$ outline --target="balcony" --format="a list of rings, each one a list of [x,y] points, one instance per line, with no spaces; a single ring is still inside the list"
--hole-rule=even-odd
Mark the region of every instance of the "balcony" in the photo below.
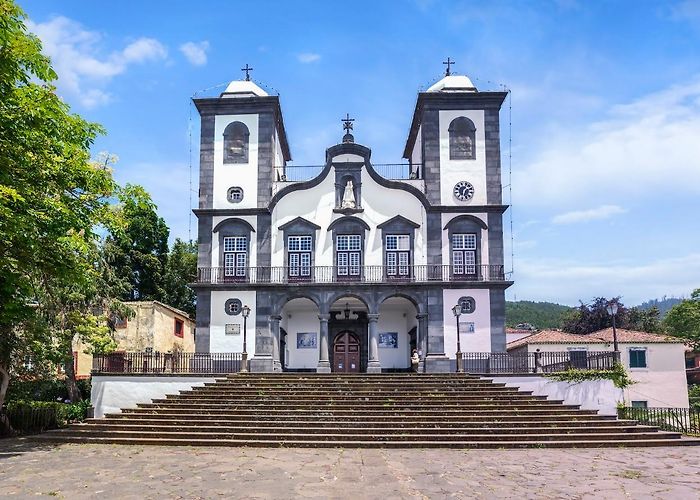
[[[412,266],[315,266],[303,268],[275,267],[226,268],[220,267],[199,267],[196,284],[223,284],[227,285],[262,284],[320,284],[349,283],[372,284],[432,283],[455,282],[463,283],[478,282],[507,282],[506,274],[502,265],[461,266],[441,265],[416,265]]]

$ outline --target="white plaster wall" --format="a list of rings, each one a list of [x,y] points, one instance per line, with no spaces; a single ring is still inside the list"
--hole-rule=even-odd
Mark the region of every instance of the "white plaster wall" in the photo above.
[[[480,241],[481,247],[479,250],[480,265],[489,265],[488,250],[489,250],[488,239],[488,230],[481,229]],[[449,239],[449,231],[445,229],[442,232],[442,254],[443,264],[447,265],[451,264],[451,243]],[[441,228],[445,228],[449,221],[463,214],[443,213],[441,216]],[[481,220],[487,225],[487,215],[472,213],[471,215]]]
[[[546,396],[553,400],[563,400],[565,404],[580,405],[583,410],[598,410],[600,415],[617,415],[617,403],[623,400],[622,390],[615,387],[612,381],[606,380],[580,382],[576,384],[554,381],[545,377],[533,376],[495,376],[493,377],[483,377],[492,379],[498,383],[504,383],[509,387],[516,387],[524,391],[533,391],[533,395]]]
[[[241,114],[237,115],[219,115],[215,117],[214,158],[214,171],[213,208],[257,208],[258,164],[258,141],[259,133],[258,126],[259,118],[257,114]],[[245,124],[249,130],[249,162],[245,164],[223,164],[223,133],[226,126],[235,121],[239,121]],[[242,202],[233,204],[227,201],[227,189],[233,186],[243,187],[244,195]]]
[[[685,408],[689,407],[685,369],[685,358],[683,343],[620,343],[621,361],[629,373],[635,384],[625,389],[624,394],[625,403],[629,405],[633,401],[647,401],[649,407],[674,407]],[[612,344],[600,343],[576,344],[528,344],[528,352],[534,352],[538,349],[544,352],[549,351],[559,352],[568,350],[572,348],[586,348],[590,351],[613,351]],[[629,350],[633,347],[647,349],[647,368],[630,368],[629,359]]]
[[[287,367],[296,369],[307,368],[317,368],[319,357],[319,337],[320,321],[318,317],[318,310],[314,307],[313,309],[307,308],[302,309],[290,308],[289,310],[285,309],[287,338]],[[297,335],[299,332],[306,333],[316,333],[317,347],[314,349],[296,349]]]
[[[491,352],[490,298],[488,289],[444,289],[443,295],[444,341],[445,354],[451,359],[455,359],[457,339],[457,325],[452,309],[457,303],[461,296],[470,296],[475,299],[475,312],[460,316],[460,323],[467,322],[474,322],[475,333],[467,333],[464,328],[460,326],[460,342],[462,352]]]
[[[365,265],[383,265],[381,232],[376,226],[400,214],[421,226],[415,231],[414,254],[414,265],[427,265],[425,217],[424,207],[416,197],[405,191],[397,189],[388,189],[376,183],[363,168],[362,175],[362,198],[361,203],[364,211],[355,216],[367,223],[371,230],[365,233]],[[319,185],[307,190],[295,191],[283,197],[274,208],[272,215],[272,266],[284,266],[284,249],[283,232],[276,228],[300,216],[322,227],[316,233],[315,266],[332,266],[334,245],[328,228],[332,221],[343,216],[333,212],[335,201],[335,175],[332,171]],[[347,156],[354,157],[354,155],[342,155],[333,160]]]
[[[256,231],[250,233],[249,249],[248,256],[248,267],[256,267],[257,263],[257,216],[242,216],[235,216],[249,223]],[[219,263],[219,236],[218,232],[212,234],[212,250],[211,254],[212,262],[212,267],[223,267],[223,262]],[[212,216],[212,229],[221,222],[232,217],[233,216]]]
[[[250,359],[255,351],[256,309],[256,292],[239,290],[231,291],[212,290],[211,294],[210,329],[210,352],[243,352],[243,314],[229,315],[225,312],[225,302],[230,298],[238,298],[244,305],[248,305],[251,309],[247,322],[247,349]],[[241,335],[225,335],[225,324],[240,324]]]
[[[410,344],[408,335],[410,315],[406,308],[384,307],[380,307],[380,315],[377,326],[378,333],[393,332],[398,332],[398,346],[396,349],[392,348],[379,348],[378,351],[380,363],[383,368],[408,368],[410,365]],[[413,312],[412,316],[416,316],[412,305],[408,308]]]
[[[102,376],[96,375],[92,377],[91,402],[95,410],[95,418],[103,418],[108,413],[117,413],[126,408],[136,408],[137,403],[144,403],[173,394],[177,394],[182,390],[188,390],[196,386],[202,386],[206,383],[216,381],[211,377],[161,377],[139,376]]]
[[[440,160],[441,204],[450,206],[457,205],[483,205],[487,204],[486,187],[484,110],[443,110],[439,112]],[[451,120],[464,115],[473,122],[476,128],[475,136],[476,140],[476,160],[449,160],[449,134],[448,130]],[[470,182],[475,187],[475,193],[471,200],[464,202],[457,200],[452,193],[456,183],[463,180]]]

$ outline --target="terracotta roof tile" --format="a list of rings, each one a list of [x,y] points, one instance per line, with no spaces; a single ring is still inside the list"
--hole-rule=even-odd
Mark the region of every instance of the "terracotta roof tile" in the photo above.
[[[509,350],[529,344],[546,344],[609,343],[613,343],[613,335],[612,328],[609,328],[588,334],[574,334],[556,330],[544,330],[508,343],[506,348]],[[643,332],[621,329],[617,329],[618,342],[623,343],[682,343],[683,340],[668,336]]]

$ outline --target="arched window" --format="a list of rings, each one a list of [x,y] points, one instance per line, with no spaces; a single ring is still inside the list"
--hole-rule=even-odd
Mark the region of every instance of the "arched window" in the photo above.
[[[224,131],[224,163],[248,163],[249,139],[249,131],[246,125],[238,121],[229,124]]]
[[[472,121],[465,117],[458,117],[451,122],[448,129],[449,135],[449,156],[450,160],[456,160],[475,159],[475,127]]]

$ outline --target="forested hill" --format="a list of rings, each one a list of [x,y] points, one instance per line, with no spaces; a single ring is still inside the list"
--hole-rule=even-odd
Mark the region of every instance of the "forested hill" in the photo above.
[[[513,327],[520,323],[528,323],[539,329],[545,329],[560,328],[563,315],[572,309],[571,307],[549,302],[520,301],[510,302],[506,302],[506,326]]]
[[[679,298],[672,298],[664,297],[661,299],[654,299],[647,301],[643,303],[638,307],[641,309],[649,309],[656,306],[659,312],[662,319],[670,309],[675,305],[681,302],[683,300]]]

